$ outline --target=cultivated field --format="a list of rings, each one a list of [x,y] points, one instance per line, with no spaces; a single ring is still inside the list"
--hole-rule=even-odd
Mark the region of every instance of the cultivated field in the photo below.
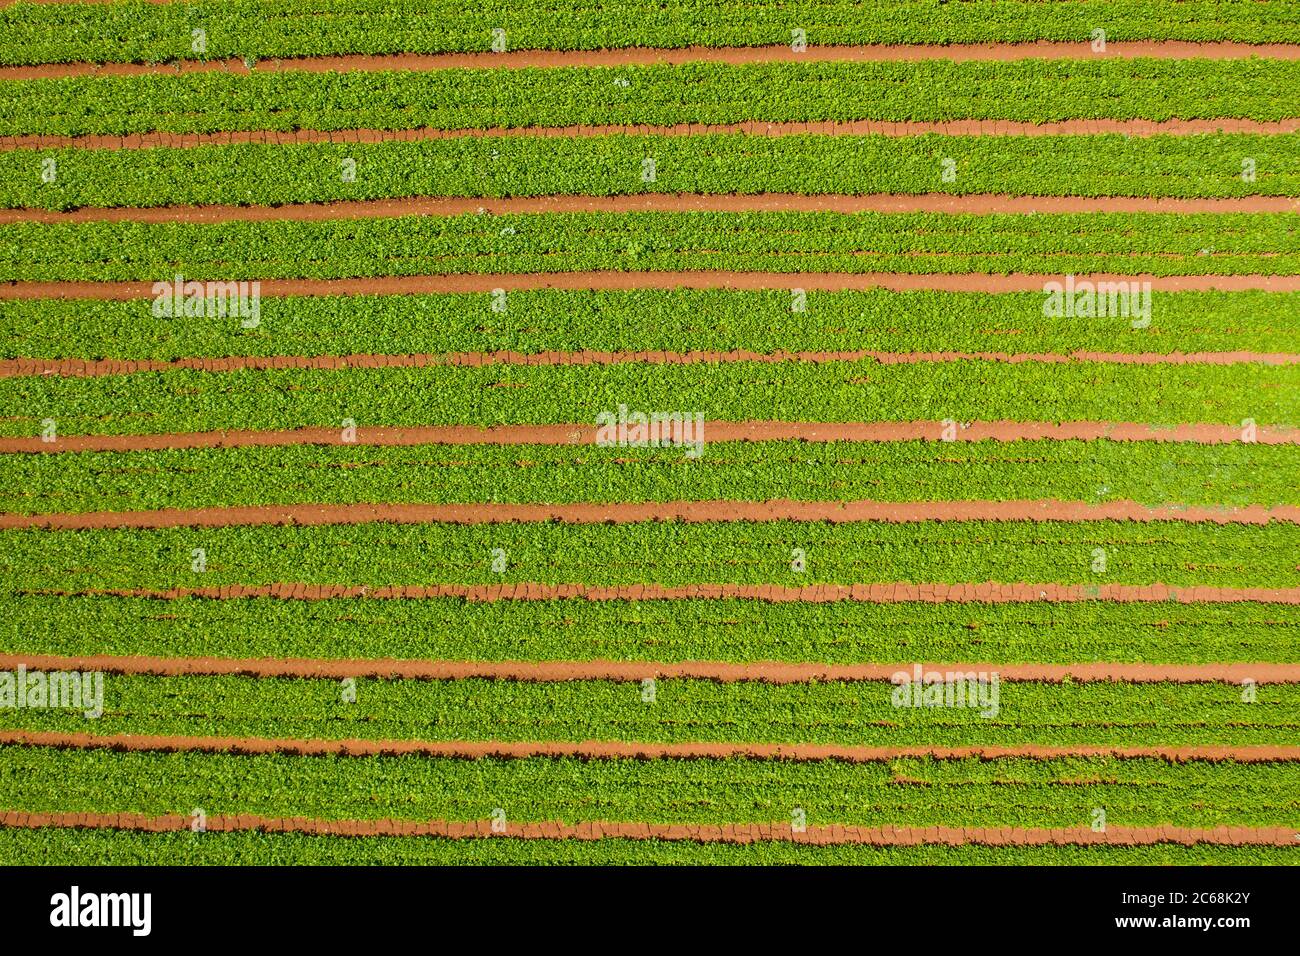
[[[1300,862],[1300,10],[1292,0],[817,2],[328,0],[0,2],[0,863],[341,863],[1268,864]]]

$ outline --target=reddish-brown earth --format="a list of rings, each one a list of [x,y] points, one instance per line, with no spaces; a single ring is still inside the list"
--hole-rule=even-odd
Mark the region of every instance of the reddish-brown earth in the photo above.
[[[100,655],[71,656],[0,653],[0,668],[12,670],[21,664],[28,668],[49,671],[83,670],[132,675],[239,675],[266,678],[337,678],[356,677],[434,680],[487,679],[542,683],[596,680],[634,682],[649,678],[667,679],[682,678],[710,680],[722,683],[747,682],[790,684],[818,681],[889,681],[897,672],[912,674],[916,662],[853,664],[796,663],[769,661],[744,663],[717,661],[657,662],[595,660],[505,661],[404,660],[396,659],[246,659],[215,657],[190,658]],[[1258,684],[1300,683],[1300,663],[1256,663],[1170,664],[1101,662],[1062,664],[962,662],[958,663],[921,663],[922,671],[997,673],[1000,680],[1056,683],[1076,681],[1199,683],[1218,682],[1239,684],[1248,678]]]
[[[885,213],[930,212],[962,214],[1142,213],[1276,213],[1300,211],[1300,199],[1284,196],[1254,196],[1219,198],[1185,198],[968,195],[930,194],[810,195],[778,194],[737,195],[649,194],[618,196],[561,196],[490,198],[426,197],[263,206],[234,206],[90,207],[61,212],[27,208],[0,210],[0,223],[33,222],[48,224],[106,221],[214,223],[233,221],[306,221],[387,218],[416,215],[447,216],[475,214],[492,215],[591,212],[678,212],[701,211],[738,212],[780,211],[881,212]]]
[[[61,436],[49,443],[37,437],[0,437],[0,453],[43,453],[239,447],[266,447],[303,444],[346,445],[340,429],[305,428],[285,431],[231,431],[184,433]],[[1230,444],[1242,441],[1242,429],[1235,425],[1200,423],[1166,427],[1124,422],[1047,422],[979,421],[957,426],[953,441],[1085,440],[1181,442],[1200,444]],[[407,446],[423,444],[560,445],[594,445],[598,427],[584,424],[545,425],[358,427],[355,444],[365,446]],[[933,421],[855,423],[754,422],[705,422],[704,432],[709,442],[798,440],[807,442],[943,440],[944,423]],[[1258,444],[1300,444],[1300,428],[1258,427],[1256,438]]]
[[[0,529],[55,529],[210,527],[273,525],[311,526],[384,522],[478,524],[556,521],[569,524],[619,524],[652,521],[680,521],[685,523],[787,521],[841,523],[865,521],[900,523],[927,521],[1173,521],[1194,523],[1239,524],[1300,523],[1300,505],[1221,507],[1166,505],[1152,506],[1126,500],[1097,503],[1053,500],[1017,501],[943,501],[887,502],[866,501],[826,502],[776,499],[765,501],[696,501],[542,504],[483,503],[461,504],[395,504],[391,503],[299,504],[33,514],[0,513]]]
[[[1300,604],[1300,588],[1245,588],[1194,586],[1174,588],[1158,583],[1148,585],[1029,583],[916,583],[899,582],[789,586],[770,584],[701,583],[676,586],[641,584],[607,586],[526,582],[485,585],[446,584],[424,585],[341,585],[298,582],[281,582],[261,585],[233,584],[204,587],[178,587],[165,590],[135,589],[105,589],[74,591],[20,590],[15,593],[66,596],[136,597],[163,600],[272,598],[283,600],[367,599],[388,600],[412,600],[456,598],[473,602],[574,600],[629,601],[709,599],[745,599],[772,603],[857,601],[875,603],[1070,603],[1095,600],[1122,603],[1259,603]]]

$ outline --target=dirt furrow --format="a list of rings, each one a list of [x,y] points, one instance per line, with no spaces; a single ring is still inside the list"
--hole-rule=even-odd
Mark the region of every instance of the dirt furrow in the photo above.
[[[491,215],[588,212],[681,212],[698,211],[743,212],[777,211],[882,212],[886,213],[931,212],[960,214],[1143,213],[1198,214],[1203,213],[1279,213],[1300,211],[1300,199],[1283,196],[1253,196],[1218,198],[1019,196],[995,194],[959,195],[932,193],[928,194],[810,195],[780,194],[647,194],[616,196],[559,196],[492,198],[425,197],[262,206],[235,206],[89,207],[63,212],[38,209],[0,209],[0,225],[22,222],[49,224],[106,221],[212,223],[234,221],[306,221],[387,218],[417,215],[444,216],[476,214]]]
[[[279,369],[416,368],[446,366],[480,367],[498,365],[551,366],[632,364],[671,365],[716,364],[743,362],[766,363],[798,362],[818,364],[872,359],[884,365],[985,361],[1014,364],[1030,362],[1050,364],[1081,362],[1133,365],[1222,365],[1251,364],[1279,366],[1300,364],[1300,354],[1243,351],[1147,353],[1104,352],[1077,350],[1069,353],[943,352],[886,352],[871,350],[758,352],[736,349],[729,351],[550,351],[527,353],[508,351],[448,353],[189,357],[171,360],[131,359],[0,359],[0,378],[51,376],[85,378],[189,370],[216,372]]]
[[[499,52],[364,54],[321,55],[257,61],[250,67],[243,59],[185,60],[166,63],[97,63],[81,62],[0,67],[0,80],[187,74],[213,72],[231,73],[429,71],[452,69],[500,69],[669,65],[698,62],[734,64],[792,62],[910,62],[936,60],[959,62],[1034,59],[1122,60],[1139,58],[1233,60],[1253,57],[1287,60],[1300,59],[1300,45],[1276,43],[1157,41],[1108,42],[1103,53],[1094,51],[1090,42],[1039,41],[1015,43],[936,44],[883,44],[843,46],[811,46],[797,52],[789,45],[742,47],[627,48],[594,50],[514,50]]]
[[[587,125],[560,127],[502,127],[463,129],[424,128],[387,130],[375,129],[322,130],[241,130],[201,133],[152,132],[131,134],[89,134],[76,136],[37,134],[0,136],[0,151],[59,148],[122,150],[157,148],[189,148],[208,145],[253,144],[282,145],[296,144],[405,142],[488,137],[568,138],[623,135],[689,136],[736,133],[763,136],[809,135],[909,137],[930,134],[957,136],[1043,136],[1112,134],[1138,137],[1235,133],[1267,135],[1300,132],[1300,117],[1271,121],[1230,118],[1199,120],[1079,119],[1040,123],[1005,120],[893,121],[874,120],[785,122],[749,121],[721,124],[686,123],[670,125]]]
[[[1300,588],[1248,588],[1193,586],[1175,588],[1159,583],[1146,585],[989,582],[955,584],[894,582],[790,586],[771,584],[704,583],[668,586],[653,583],[605,586],[577,583],[559,584],[524,582],[483,585],[449,584],[373,586],[287,582],[264,584],[234,584],[163,589],[98,589],[71,591],[39,589],[16,592],[23,595],[73,597],[116,597],[164,600],[202,599],[223,600],[266,598],[290,600],[372,599],[381,600],[414,600],[454,598],[472,602],[577,600],[604,601],[708,600],[737,599],[781,603],[827,603],[850,601],[886,604],[903,603],[1071,603],[1083,601],[1104,601],[1120,603],[1254,603],[1300,604]]]
[[[728,500],[546,504],[485,503],[445,504],[353,503],[345,504],[298,504],[33,514],[0,513],[0,530],[40,528],[57,530],[288,525],[297,526],[346,525],[384,522],[402,524],[426,523],[479,524],[558,522],[569,524],[623,524],[656,521],[678,521],[687,523],[788,521],[840,523],[872,521],[898,523],[929,521],[1125,521],[1268,525],[1274,523],[1300,524],[1300,505],[1221,507],[1168,505],[1152,506],[1126,500],[1098,503],[1054,500],[877,502],[868,500],[823,502],[775,499],[758,502]]]
[[[38,437],[0,437],[0,454],[117,451],[241,447],[274,447],[307,444],[323,445],[406,446],[425,444],[556,445],[595,445],[599,428],[586,424],[547,425],[358,427],[353,441],[346,441],[340,429],[313,428],[279,431],[239,430],[185,433],[59,436],[49,443]],[[1043,422],[977,421],[948,428],[939,421],[856,423],[829,423],[764,421],[742,422],[704,422],[704,432],[709,442],[798,440],[808,442],[941,441],[948,435],[955,441],[1081,440],[1183,442],[1199,444],[1232,444],[1243,440],[1243,430],[1235,425],[1200,423],[1166,427],[1124,422]],[[1300,444],[1300,429],[1258,425],[1254,441],[1262,445]]]
[[[1061,276],[1049,274],[917,273],[787,273],[704,271],[610,271],[509,274],[459,274],[327,279],[259,279],[261,296],[321,296],[455,293],[483,293],[550,288],[574,290],[703,289],[800,289],[811,291],[883,289],[899,291],[922,290],[995,293],[1012,292],[1042,292],[1047,282],[1061,282]],[[1300,291],[1300,275],[1124,275],[1108,273],[1076,275],[1076,281],[1107,282],[1124,281],[1150,283],[1151,291]],[[13,281],[0,284],[0,301],[60,298],[122,301],[153,298],[152,281]]]
[[[148,735],[133,734],[95,735],[91,733],[0,729],[0,746],[9,745],[144,752],[185,752],[255,754],[285,754],[303,756],[337,755],[358,757],[411,754],[452,759],[525,759],[533,757],[595,759],[741,759],[875,763],[909,757],[926,757],[936,759],[971,759],[1099,757],[1162,759],[1171,762],[1288,762],[1300,760],[1300,745],[1181,746],[1177,747],[1061,746],[1040,745],[943,747],[930,746],[890,747],[819,744],[789,744],[706,742],[657,743],[634,741],[432,741],[399,739],[308,739]]]
[[[473,661],[378,659],[246,659],[215,657],[188,658],[102,655],[65,656],[0,653],[0,669],[11,670],[21,664],[30,670],[57,671],[100,671],[114,674],[166,676],[195,675],[211,676],[236,675],[263,678],[369,678],[439,680],[486,679],[525,682],[605,681],[636,682],[649,678],[665,679],[684,678],[709,680],[721,683],[749,682],[788,684],[828,681],[887,681],[900,672],[911,676],[918,665],[924,672],[997,673],[1001,681],[1059,683],[1064,681],[1146,683],[1241,683],[1248,678],[1257,684],[1300,683],[1300,663],[1257,663],[1167,664],[1103,662],[1064,664],[963,662],[919,664],[910,662],[839,665],[821,663],[693,661],[681,662],[591,661]]]
[[[882,846],[945,845],[1021,846],[1108,845],[1133,846],[1158,844],[1256,846],[1297,846],[1295,830],[1284,828],[1217,827],[1211,830],[1164,825],[1142,829],[1110,825],[1101,833],[1085,827],[1051,829],[882,826],[875,828],[846,825],[810,825],[795,831],[789,823],[676,824],[600,821],[587,821],[572,825],[560,821],[530,822],[463,821],[382,819],[323,820],[299,817],[275,818],[243,814],[207,816],[203,825],[206,832],[241,832],[292,833],[353,838],[387,836],[463,839],[566,839],[588,841],[604,839],[658,840],[704,843],[748,844],[777,841],[816,845],[859,845]],[[159,833],[191,830],[194,820],[184,815],[149,816],[137,813],[39,812],[0,810],[0,827],[32,829],[49,828],[104,829]]]

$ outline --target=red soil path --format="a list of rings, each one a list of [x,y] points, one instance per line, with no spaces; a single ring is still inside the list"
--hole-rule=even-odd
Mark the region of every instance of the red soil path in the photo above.
[[[104,735],[50,731],[0,730],[0,746],[9,745],[144,752],[184,752],[258,754],[369,756],[416,755],[454,759],[526,759],[535,757],[593,759],[739,759],[876,763],[910,757],[939,759],[1047,759],[1071,757],[1111,757],[1123,759],[1159,759],[1171,762],[1291,762],[1300,760],[1300,745],[1181,746],[1175,747],[1063,746],[1038,745],[949,747],[922,746],[900,747],[712,742],[655,743],[635,741],[548,741],[526,742],[492,741],[436,741],[380,739],[296,739],[122,734]]]
[[[580,366],[621,364],[682,365],[746,362],[765,363],[800,362],[818,364],[871,359],[885,365],[956,362],[978,360],[1014,364],[1030,362],[1052,364],[1084,362],[1131,365],[1221,365],[1250,364],[1281,366],[1300,364],[1300,354],[1241,351],[1145,353],[1105,352],[1078,350],[1068,353],[942,352],[885,352],[872,350],[756,352],[740,349],[725,352],[709,351],[549,351],[530,353],[507,351],[434,354],[381,354],[190,357],[171,360],[133,359],[0,359],[0,378],[40,376],[97,377],[189,370],[216,372],[277,369],[418,368],[444,366],[482,367],[496,365],[548,366]]]
[[[860,845],[883,846],[942,845],[1017,846],[1199,844],[1242,846],[1296,846],[1296,831],[1284,828],[1219,827],[1212,830],[1163,825],[1147,828],[1109,826],[1101,834],[1088,828],[1035,829],[999,828],[811,826],[794,833],[789,824],[667,824],[591,821],[571,825],[559,821],[508,823],[504,833],[492,832],[493,821],[323,820],[304,818],[270,818],[242,813],[236,816],[209,815],[205,820],[206,832],[252,831],[353,837],[396,836],[408,837],[596,840],[605,839],[646,839],[704,843],[747,844],[776,841],[816,845]],[[145,832],[175,832],[191,830],[191,817],[179,815],[151,816],[135,813],[44,813],[0,810],[0,827],[31,829],[50,828],[103,829]]]
[[[678,289],[802,289],[810,291],[885,289],[898,291],[923,290],[994,293],[1011,292],[1042,292],[1046,282],[1060,282],[1060,275],[1012,273],[1006,274],[956,273],[787,273],[704,271],[616,271],[396,276],[328,279],[259,279],[262,296],[320,296],[440,293],[487,293],[499,289],[511,291],[541,288],[595,290]],[[1095,273],[1076,276],[1076,282],[1149,282],[1153,291],[1300,291],[1300,275],[1168,275]],[[122,301],[153,298],[152,282],[130,281],[0,282],[0,300],[63,298]]]
[[[100,655],[69,656],[53,655],[0,654],[0,669],[12,670],[19,666],[47,671],[101,671],[114,674],[168,676],[191,675],[215,676],[236,675],[264,678],[370,678],[439,680],[486,679],[544,683],[591,680],[637,682],[646,679],[698,678],[723,683],[747,682],[794,684],[815,681],[888,681],[900,671],[912,675],[915,662],[838,665],[821,663],[692,661],[682,662],[592,661],[472,661],[376,659],[247,659],[212,657],[189,658]],[[921,664],[923,671],[996,673],[1003,681],[1058,683],[1065,681],[1147,683],[1241,683],[1248,678],[1258,684],[1300,683],[1300,663],[1263,663],[1163,664],[1098,662],[1073,664],[934,662]]]
[[[0,453],[44,453],[240,447],[273,447],[304,444],[345,445],[340,429],[305,428],[281,431],[239,430],[187,433],[61,436],[51,443],[36,437],[0,437]],[[1085,440],[1183,442],[1199,444],[1230,444],[1242,441],[1242,429],[1233,425],[1203,423],[1161,427],[1140,423],[978,421],[958,426],[954,434],[954,441]],[[547,425],[358,427],[355,444],[363,446],[408,446],[424,444],[559,445],[595,445],[598,429],[592,424]],[[945,424],[935,421],[861,423],[745,422],[707,422],[703,430],[709,442],[800,440],[805,442],[942,440]],[[1256,443],[1269,445],[1300,444],[1300,428],[1257,427]]]
[[[648,194],[617,196],[560,196],[493,198],[426,197],[263,206],[236,206],[90,207],[61,212],[36,209],[0,209],[0,225],[27,221],[48,224],[106,221],[212,223],[234,221],[306,221],[387,218],[417,215],[446,216],[474,214],[496,215],[589,212],[613,213],[714,211],[727,212],[786,211],[877,212],[889,213],[932,212],[960,214],[1143,213],[1197,214],[1202,213],[1275,213],[1300,211],[1300,199],[1283,196],[1251,196],[1218,198],[1023,196],[992,194],[955,195],[932,192],[928,194],[810,195],[780,194]]]
[[[251,70],[242,59],[186,60],[163,64],[117,63],[98,64],[83,62],[0,67],[0,80],[219,72],[233,73],[418,71],[423,72],[448,69],[610,67],[703,62],[735,64],[785,62],[821,62],[1008,61],[1032,58],[1093,60],[1138,58],[1234,60],[1252,57],[1288,60],[1300,59],[1300,46],[1280,43],[1254,44],[1236,42],[1140,41],[1107,43],[1105,53],[1094,52],[1089,42],[1036,41],[1020,43],[855,45],[851,46],[811,46],[799,53],[788,46],[655,48],[633,47],[610,50],[515,50],[503,52],[310,56],[258,61]]]
[[[374,599],[383,600],[413,600],[455,598],[472,602],[576,600],[605,601],[621,600],[632,601],[710,599],[738,599],[782,603],[827,603],[853,601],[887,604],[914,602],[925,603],[1071,603],[1083,601],[1107,601],[1121,603],[1229,603],[1250,602],[1300,605],[1300,588],[1242,588],[1198,586],[1175,588],[1159,583],[1149,585],[1030,583],[916,583],[898,582],[792,586],[700,583],[676,586],[641,584],[608,586],[527,582],[486,585],[443,584],[374,586],[283,582],[261,585],[233,584],[194,588],[180,587],[164,590],[138,589],[102,589],[75,591],[33,590],[16,592],[25,595],[135,597],[161,600],[273,598],[283,600]]]
[[[466,504],[406,504],[378,503],[270,505],[35,514],[0,513],[0,530],[39,528],[67,530],[74,529],[209,527],[281,525],[306,526],[363,524],[381,522],[404,524],[424,523],[479,524],[556,521],[568,524],[622,524],[653,521],[678,521],[687,523],[787,521],[841,523],[868,521],[903,523],[926,521],[1171,521],[1198,523],[1267,525],[1272,522],[1300,524],[1300,505],[1222,507],[1164,505],[1150,506],[1127,500],[1098,503],[1052,500],[1017,501],[819,502],[776,499],[759,502],[717,500],[703,501],[537,504],[478,503]]]
[[[493,821],[410,821],[406,819],[310,819],[303,817],[278,818],[241,814],[233,817],[211,816],[204,821],[207,832],[261,831],[324,836],[434,836],[451,839],[600,840],[605,839],[670,840],[674,842],[746,844],[776,842],[818,845],[869,845],[873,847],[916,847],[920,845],[983,845],[987,847],[1027,847],[1097,845],[1140,847],[1159,843],[1228,845],[1237,847],[1296,847],[1296,832],[1279,827],[1218,827],[1208,830],[1163,825],[1155,827],[1108,826],[1103,833],[1083,827],[1053,830],[1031,830],[1008,827],[811,826],[795,833],[788,823],[647,823],[591,821],[571,825],[558,821],[535,823],[507,823],[506,832],[493,832]],[[172,832],[191,830],[190,816],[148,817],[138,813],[28,813],[23,810],[0,811],[0,826],[33,831],[55,826],[61,829]]]
[[[1113,134],[1138,137],[1232,133],[1269,135],[1300,132],[1300,117],[1271,121],[1230,118],[1200,120],[1076,119],[1041,124],[1007,120],[895,121],[874,120],[787,122],[749,121],[725,124],[686,123],[671,125],[600,125],[557,127],[501,127],[447,130],[435,128],[385,130],[367,129],[329,130],[240,130],[205,133],[153,132],[121,135],[95,134],[75,136],[36,134],[0,136],[0,151],[55,148],[108,149],[189,148],[206,145],[255,144],[367,143],[493,137],[567,138],[621,135],[691,136],[732,133],[767,136],[807,135],[908,137],[929,134],[960,136],[1041,136]]]

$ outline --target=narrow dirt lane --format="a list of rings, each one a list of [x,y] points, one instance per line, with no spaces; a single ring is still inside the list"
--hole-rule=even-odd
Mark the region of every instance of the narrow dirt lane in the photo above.
[[[182,433],[60,436],[49,443],[38,437],[0,437],[0,454],[81,452],[243,447],[274,447],[307,444],[321,445],[408,446],[424,444],[555,445],[590,446],[598,440],[597,426],[573,423],[548,425],[358,427],[354,442],[345,440],[340,428],[311,428],[277,431],[238,430]],[[741,441],[867,442],[906,441],[941,441],[949,434],[953,441],[1083,440],[1181,442],[1200,444],[1231,444],[1243,441],[1243,430],[1235,425],[1205,423],[1162,426],[1128,422],[1080,421],[1066,423],[1003,421],[959,423],[950,430],[940,421],[859,422],[835,423],[765,421],[704,423],[704,434],[710,443]],[[1300,444],[1300,428],[1257,426],[1255,443],[1273,445]]]
[[[234,675],[264,678],[363,678],[442,680],[484,679],[544,683],[590,680],[636,682],[649,678],[710,680],[720,683],[753,682],[778,685],[828,681],[888,681],[901,672],[911,679],[917,662],[848,664],[800,663],[770,661],[743,663],[720,661],[655,662],[598,660],[478,661],[375,659],[292,659],[200,657],[192,658],[99,655],[71,656],[0,653],[0,669],[12,670],[22,663],[29,671],[101,671],[113,674],[167,676],[194,675],[213,676]],[[969,662],[938,663],[920,663],[923,673],[996,673],[1002,681],[1060,683],[1065,681],[1147,683],[1240,683],[1248,678],[1258,684],[1300,683],[1300,663],[1257,663],[1167,664],[1102,662],[1065,664]]]

